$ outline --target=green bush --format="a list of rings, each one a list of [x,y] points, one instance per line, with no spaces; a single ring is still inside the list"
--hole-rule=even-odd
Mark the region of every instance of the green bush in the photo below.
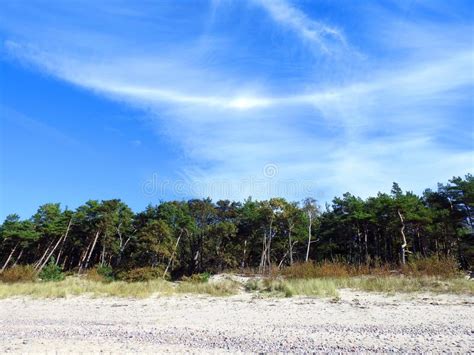
[[[0,281],[5,283],[24,282],[31,282],[35,281],[37,277],[35,269],[30,265],[21,265],[6,269],[0,274]]]
[[[96,268],[98,274],[102,276],[103,277],[105,281],[113,281],[114,279],[114,273],[112,267],[103,265],[101,265]]]
[[[117,275],[117,279],[129,282],[133,282],[148,281],[163,278],[164,269],[160,267],[144,267],[140,268],[136,268],[120,272]]]
[[[65,277],[63,272],[60,266],[56,265],[54,257],[50,259],[50,261],[43,269],[40,273],[39,276],[41,280],[46,281],[60,281],[64,279]]]

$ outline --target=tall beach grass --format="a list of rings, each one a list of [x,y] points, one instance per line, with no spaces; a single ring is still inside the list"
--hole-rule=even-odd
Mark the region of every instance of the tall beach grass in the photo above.
[[[300,263],[281,269],[273,269],[268,276],[248,277],[248,281],[237,281],[231,278],[211,281],[208,274],[198,274],[184,278],[179,282],[172,282],[162,279],[162,271],[151,268],[135,269],[120,273],[122,280],[114,280],[111,270],[104,270],[97,268],[90,269],[87,273],[80,276],[68,276],[65,280],[50,282],[41,281],[33,268],[29,266],[17,266],[6,270],[0,274],[0,298],[19,296],[27,296],[35,298],[50,298],[86,295],[92,297],[125,297],[142,298],[156,295],[189,294],[198,294],[216,296],[231,296],[243,291],[273,297],[305,296],[310,297],[337,297],[339,289],[351,289],[369,292],[394,293],[412,293],[421,292],[463,294],[474,295],[474,281],[465,279],[460,272],[454,259],[434,257],[422,259],[413,258],[410,262],[401,268],[388,265],[377,264],[356,266],[341,262]]]

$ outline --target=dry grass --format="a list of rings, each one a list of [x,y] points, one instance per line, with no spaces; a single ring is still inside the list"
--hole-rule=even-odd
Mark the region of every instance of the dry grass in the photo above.
[[[230,281],[224,281],[217,283],[204,283],[182,282],[178,284],[162,280],[156,280],[140,282],[127,282],[121,281],[105,282],[97,281],[82,277],[69,277],[64,280],[57,282],[42,282],[4,283],[0,282],[0,299],[17,296],[26,296],[34,298],[63,298],[63,297],[84,295],[92,297],[121,297],[144,298],[156,295],[171,295],[177,293],[181,293],[203,294],[215,296],[226,296],[236,294],[239,290],[240,284]]]
[[[338,261],[331,262],[327,261],[319,263],[310,262],[304,263],[296,263],[281,270],[272,270],[272,276],[276,276],[280,275],[289,278],[301,279],[320,278],[342,278],[362,276],[367,276],[388,277],[396,275],[402,275],[418,277],[431,276],[441,278],[455,278],[460,276],[459,266],[455,258],[447,257],[432,256],[428,258],[419,258],[413,257],[407,264],[402,267],[388,264],[383,264],[375,262],[370,265],[363,264],[358,266]]]
[[[140,282],[151,281],[163,278],[164,273],[164,269],[160,267],[144,267],[140,268],[134,268],[129,270],[125,270],[118,273],[117,278],[120,280],[130,282]]]
[[[321,278],[309,279],[257,279],[248,281],[245,286],[246,291],[274,297],[289,297],[297,295],[315,297],[338,297],[338,289],[347,288],[369,292],[394,293],[413,293],[420,292],[462,294],[474,295],[474,282],[463,278],[449,279],[442,279],[434,277],[409,277],[399,276],[385,277],[364,276],[358,277]],[[174,283],[162,280],[129,283],[121,281],[116,281],[104,283],[77,277],[69,277],[62,281],[49,282],[0,283],[0,298],[5,298],[17,296],[27,296],[35,298],[57,298],[84,295],[92,297],[119,297],[144,298],[156,295],[167,295],[189,293],[216,296],[225,296],[234,295],[239,292],[242,285],[237,282],[229,280],[213,283],[204,283],[186,282]]]
[[[461,278],[455,259],[434,257],[426,259],[413,259],[399,271],[387,265],[354,267],[342,262],[300,263],[276,272],[274,268],[270,276],[262,279],[252,279],[244,285],[232,280],[224,280],[217,282],[207,282],[209,274],[202,274],[188,278],[178,283],[169,282],[157,277],[162,274],[161,270],[149,268],[134,269],[121,276],[128,281],[112,281],[105,276],[107,270],[92,269],[82,277],[72,276],[63,281],[53,282],[34,282],[36,277],[33,269],[28,266],[20,266],[6,270],[0,276],[0,298],[16,296],[29,296],[37,298],[48,298],[84,295],[95,297],[109,296],[142,298],[154,295],[167,295],[179,293],[202,294],[214,296],[226,296],[238,294],[243,285],[247,291],[269,296],[282,297],[290,297],[296,295],[316,297],[337,297],[339,288],[347,288],[370,292],[397,293],[423,292],[465,294],[474,295],[474,282]]]
[[[310,279],[274,279],[252,280],[246,283],[246,290],[252,292],[257,292],[264,295],[282,297],[280,296],[289,297],[297,295],[315,297],[338,297],[338,289],[346,288],[368,292],[377,292],[389,294],[402,293],[432,293],[461,294],[474,295],[474,282],[469,280],[458,278],[449,279],[423,276],[423,277],[390,276],[392,277],[362,276],[360,277],[316,278]]]
[[[105,282],[107,281],[105,277],[99,272],[98,268],[94,267],[94,268],[87,270],[88,271],[84,274],[84,278],[85,278],[90,281],[97,282]]]
[[[453,278],[459,276],[459,264],[455,258],[451,257],[432,256],[428,258],[414,258],[410,260],[407,264],[402,267],[402,273],[406,275],[415,276],[433,276],[443,278]]]
[[[308,262],[306,263],[296,263],[291,266],[285,268],[280,271],[281,275],[287,278],[303,279],[322,278],[343,278],[364,275],[388,276],[394,273],[393,268],[388,265],[382,265],[375,267],[370,267],[366,265],[356,266],[341,262],[324,262],[320,263]]]
[[[94,297],[110,296],[123,297],[145,298],[157,293],[166,294],[173,292],[173,286],[169,282],[158,280],[147,282],[128,283],[121,281],[106,283],[88,280],[83,278],[75,277],[69,277],[62,281],[45,283],[43,282],[34,282],[11,284],[4,284],[0,283],[0,298],[6,298],[16,296],[29,296],[35,298],[58,298],[70,296],[86,295]]]
[[[474,295],[474,282],[461,278],[453,278],[451,279],[425,276],[419,277],[406,277],[402,276],[382,277],[364,276],[366,277],[347,278],[334,280],[338,288],[348,288],[360,290],[368,292],[379,292],[392,294],[397,293],[410,293],[423,292],[432,293],[463,294]]]
[[[33,266],[27,265],[21,265],[6,269],[0,274],[0,281],[5,283],[26,282],[34,282],[37,278],[37,273]]]

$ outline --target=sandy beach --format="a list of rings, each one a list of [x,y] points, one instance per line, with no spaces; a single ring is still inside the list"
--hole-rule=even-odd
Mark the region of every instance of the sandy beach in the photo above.
[[[25,298],[13,298],[0,300],[0,353],[46,352],[184,352],[310,352],[314,351],[415,352],[444,351],[465,353],[474,349],[474,296],[438,295],[400,295],[390,296],[343,290],[340,299],[290,298],[262,298],[249,294],[218,298],[212,297],[184,296],[155,297],[144,299],[96,298],[80,297],[36,300]]]

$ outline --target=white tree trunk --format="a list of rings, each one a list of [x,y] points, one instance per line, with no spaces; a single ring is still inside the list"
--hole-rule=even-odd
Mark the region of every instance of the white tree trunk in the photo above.
[[[72,216],[68,224],[68,226],[65,235],[65,236],[62,241],[60,249],[58,253],[57,259],[56,261],[56,265],[59,265],[59,261],[63,250],[64,245],[68,235],[69,230],[72,224]]]
[[[89,241],[91,242],[88,244],[86,249],[81,255],[78,265],[79,270],[77,271],[80,273],[84,265],[85,260],[88,254],[93,241]]]
[[[170,267],[173,260],[175,254],[177,250],[181,237],[183,232],[181,231],[174,247],[172,254],[165,270],[163,276],[163,278],[165,278],[169,268]]]
[[[47,248],[40,259],[34,264],[34,268],[37,269],[42,263],[47,254],[48,254],[50,249],[54,242],[54,240],[50,242]]]
[[[312,217],[309,211],[308,213],[309,220],[308,229],[308,239],[306,255],[305,261],[308,262],[309,258],[310,248],[311,243],[312,221]]]
[[[261,260],[259,270],[261,272],[263,272],[265,268],[266,262],[266,249],[267,239],[266,232],[264,232],[262,240],[262,249]]]
[[[19,254],[16,258],[14,263],[12,267],[15,267],[21,258],[23,254],[24,249],[22,248]]]
[[[0,271],[1,272],[3,272],[6,268],[11,259],[19,244],[20,243],[17,243],[11,252],[9,256],[3,266],[1,270]]]
[[[288,235],[289,233],[289,253],[290,265],[293,265],[293,247],[292,238],[291,231],[292,233],[292,228],[289,228]]]
[[[246,253],[247,249],[246,251],[247,244],[247,240],[244,240],[243,257],[242,256],[241,267],[242,269],[245,268]]]
[[[87,269],[88,265],[89,265],[90,259],[94,250],[96,244],[100,234],[100,231],[97,231],[96,235],[94,239],[93,243],[89,252],[89,254],[86,260],[85,267],[83,268]]]
[[[49,260],[52,255],[56,249],[59,245],[62,240],[67,237],[71,224],[72,220],[71,218],[68,224],[67,229],[64,236],[60,237],[59,239],[53,248],[40,266],[37,271],[39,272],[37,273],[41,272],[41,271]]]
[[[405,228],[405,225],[403,217],[400,211],[401,210],[397,210],[398,216],[399,214],[400,221],[402,225],[400,231],[402,238],[402,242],[403,242],[401,247],[402,257],[402,264],[404,265],[406,262],[406,250],[407,242],[406,237],[404,232]]]

